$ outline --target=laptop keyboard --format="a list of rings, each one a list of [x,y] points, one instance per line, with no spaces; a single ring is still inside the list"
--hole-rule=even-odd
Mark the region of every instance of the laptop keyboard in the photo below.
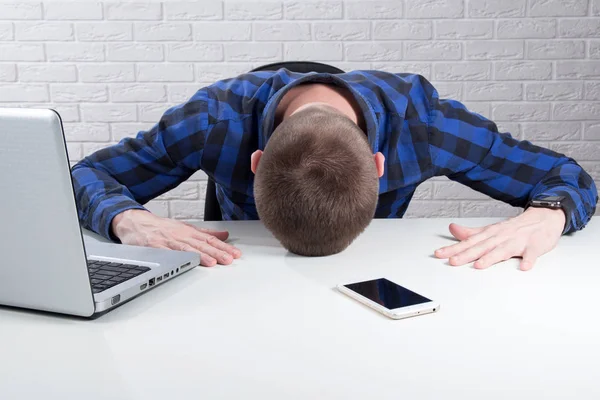
[[[89,269],[93,293],[99,293],[112,287],[144,273],[151,269],[147,267],[113,262],[90,260],[88,260],[88,269]]]

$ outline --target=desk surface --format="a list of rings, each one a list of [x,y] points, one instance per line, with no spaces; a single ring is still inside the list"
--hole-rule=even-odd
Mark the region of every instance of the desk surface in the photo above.
[[[481,272],[468,267],[452,267],[432,257],[434,249],[452,242],[446,231],[449,220],[377,220],[345,253],[325,258],[303,258],[286,253],[258,222],[206,223],[210,227],[227,227],[234,242],[245,254],[230,267],[198,268],[93,321],[0,308],[0,391],[2,399],[190,399],[464,399],[600,399],[600,319],[597,306],[600,289],[599,255],[600,225],[594,220],[585,230],[561,239],[559,247],[539,260],[532,272],[521,272],[515,259]],[[440,302],[441,308],[437,314],[396,321],[384,317],[332,289],[338,284],[384,276]],[[476,227],[495,220],[461,220]]]

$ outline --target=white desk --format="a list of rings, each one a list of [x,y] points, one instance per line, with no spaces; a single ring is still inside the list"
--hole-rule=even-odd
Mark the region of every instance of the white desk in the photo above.
[[[600,224],[594,220],[584,231],[562,239],[558,248],[538,261],[532,272],[519,272],[517,259],[481,272],[468,267],[454,268],[432,257],[434,249],[452,242],[447,235],[448,220],[377,220],[346,252],[329,258],[301,258],[286,253],[258,222],[208,223],[209,227],[226,227],[245,256],[232,266],[196,269],[96,320],[90,321],[0,308],[0,399],[138,400],[163,399],[474,399],[600,399],[600,313],[597,306],[600,295]],[[397,321],[388,319],[333,290],[336,284],[384,276],[441,302],[440,313]],[[465,224],[480,225],[494,220],[461,220]]]

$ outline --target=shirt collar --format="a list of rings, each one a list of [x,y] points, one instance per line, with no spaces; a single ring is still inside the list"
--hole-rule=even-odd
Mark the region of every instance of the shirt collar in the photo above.
[[[373,108],[365,97],[348,82],[336,75],[325,73],[311,73],[304,74],[299,78],[284,86],[269,99],[264,109],[261,117],[262,123],[259,124],[258,148],[263,151],[273,131],[276,109],[284,95],[292,88],[300,84],[309,82],[314,83],[328,83],[343,87],[350,91],[361,108],[367,130],[368,141],[374,153],[378,152],[378,124],[375,112]]]

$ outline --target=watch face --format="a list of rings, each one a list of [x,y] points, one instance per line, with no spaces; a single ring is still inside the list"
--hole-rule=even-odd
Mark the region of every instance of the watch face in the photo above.
[[[537,200],[547,202],[558,202],[563,200],[565,198],[562,196],[546,196],[548,197],[544,197],[536,199]]]

